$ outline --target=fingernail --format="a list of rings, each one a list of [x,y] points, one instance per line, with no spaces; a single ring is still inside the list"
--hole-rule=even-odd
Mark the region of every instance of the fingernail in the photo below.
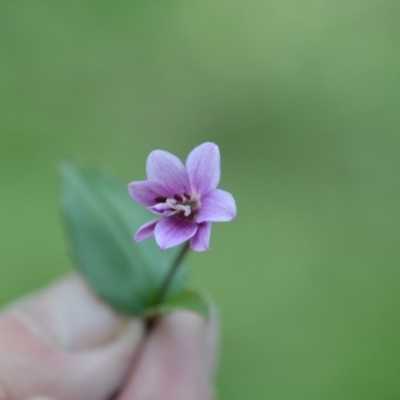
[[[27,298],[15,306],[13,311],[29,328],[42,337],[49,343],[58,348],[67,352],[76,352],[82,350],[87,350],[100,347],[116,339],[123,329],[125,320],[114,312],[110,307],[98,299],[91,291],[81,277],[74,275],[71,277],[63,280],[42,291]]]

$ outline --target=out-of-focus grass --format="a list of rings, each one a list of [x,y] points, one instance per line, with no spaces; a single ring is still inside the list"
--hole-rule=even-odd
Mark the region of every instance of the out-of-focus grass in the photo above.
[[[218,305],[222,322],[222,358],[217,383],[221,399],[321,400],[392,399],[400,397],[399,245],[400,163],[399,107],[400,29],[398,23],[399,5],[394,1],[274,0],[262,1],[146,2],[73,0],[66,3],[46,1],[6,1],[0,4],[0,223],[0,303],[5,303],[58,277],[73,268],[66,255],[57,203],[56,160],[68,153],[103,162],[127,180],[143,179],[145,157],[153,148],[163,148],[183,156],[201,141],[212,140],[220,145],[223,158],[223,187],[235,194],[240,212],[233,224],[214,224],[211,253],[191,255],[193,282],[208,289]]]

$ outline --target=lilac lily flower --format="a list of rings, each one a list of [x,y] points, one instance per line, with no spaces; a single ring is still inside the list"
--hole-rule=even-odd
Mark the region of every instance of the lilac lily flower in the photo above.
[[[208,251],[211,231],[211,222],[217,222],[230,221],[236,217],[236,205],[233,196],[229,193],[217,188],[220,180],[220,155],[218,146],[212,143],[205,143],[192,150],[186,161],[186,166],[174,155],[166,151],[156,150],[150,153],[146,162],[147,180],[129,183],[129,193],[133,199],[161,218],[149,222],[142,226],[137,232],[134,239],[139,242],[154,235],[157,243],[161,249],[171,248],[190,240],[190,247],[195,251]]]

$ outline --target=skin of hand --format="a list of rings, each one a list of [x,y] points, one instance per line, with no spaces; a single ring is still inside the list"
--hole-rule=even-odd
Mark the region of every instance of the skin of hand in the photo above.
[[[0,316],[0,400],[129,400],[213,400],[212,380],[217,350],[217,329],[214,317],[208,321],[192,313],[180,311],[163,317],[152,331],[146,335],[142,320],[120,317],[105,304],[96,298],[78,275],[74,275],[24,299],[4,309]]]

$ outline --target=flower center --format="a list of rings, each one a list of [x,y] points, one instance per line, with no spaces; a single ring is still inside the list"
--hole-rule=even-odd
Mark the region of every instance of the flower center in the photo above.
[[[156,205],[150,208],[154,211],[160,214],[165,217],[169,217],[173,216],[187,218],[191,219],[196,215],[200,207],[200,203],[198,199],[186,193],[182,195],[176,195],[172,198],[160,197],[155,198]]]

